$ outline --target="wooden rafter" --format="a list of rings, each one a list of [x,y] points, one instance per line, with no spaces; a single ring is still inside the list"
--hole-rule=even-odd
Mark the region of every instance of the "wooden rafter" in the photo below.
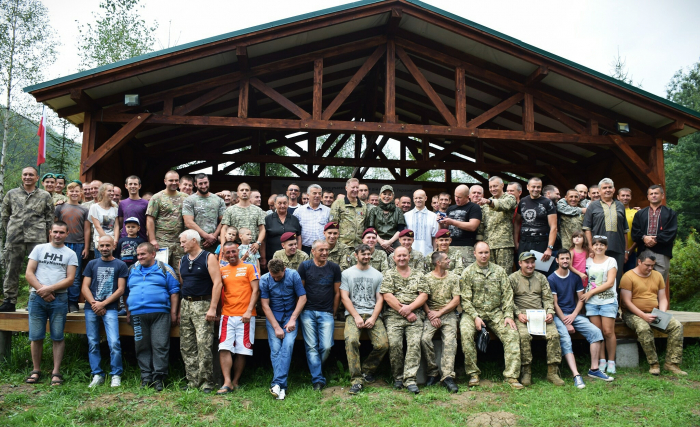
[[[583,134],[588,133],[586,127],[577,121],[561,111],[544,101],[535,98],[534,101],[537,106],[543,110],[549,115],[576,133]]]
[[[303,120],[307,120],[312,118],[312,116],[293,102],[275,90],[258,79],[254,77],[249,80],[251,85],[280,105]]]
[[[467,123],[466,127],[472,128],[476,128],[486,122],[494,118],[522,100],[524,96],[522,93],[516,93],[509,98],[503,101],[475,118],[471,120]]]
[[[102,145],[84,160],[82,164],[82,174],[84,174],[99,162],[105,160],[116,151],[134,137],[143,125],[152,117],[152,113],[143,113],[134,117],[120,129]]]
[[[662,182],[657,175],[648,164],[644,162],[641,158],[624,139],[617,135],[608,135],[608,139],[612,140],[618,150],[619,149],[631,162],[627,164],[632,170],[641,180],[649,185],[658,184]]]

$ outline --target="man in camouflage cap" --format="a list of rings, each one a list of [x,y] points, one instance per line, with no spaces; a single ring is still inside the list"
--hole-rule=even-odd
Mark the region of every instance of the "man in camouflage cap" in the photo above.
[[[286,268],[297,270],[301,263],[310,258],[307,254],[300,250],[298,250],[297,243],[297,235],[293,232],[284,232],[280,238],[283,249],[279,250],[275,252],[272,259],[278,259],[282,261]]]
[[[393,254],[396,265],[396,269],[390,269],[385,273],[380,291],[388,305],[385,317],[386,328],[389,341],[390,359],[395,388],[400,389],[406,386],[409,391],[415,394],[420,393],[416,383],[416,375],[420,365],[421,351],[421,340],[424,315],[421,308],[428,298],[428,289],[423,279],[424,275],[411,269],[408,264],[409,255],[407,249],[403,247],[397,247]],[[406,339],[407,347],[405,357],[403,346],[404,337]]]
[[[0,312],[14,312],[17,299],[20,272],[25,256],[31,253],[35,246],[47,242],[49,233],[54,217],[54,204],[51,196],[47,191],[37,188],[38,174],[37,170],[32,166],[22,169],[22,184],[18,187],[8,191],[2,201],[2,225],[0,229],[0,240],[5,237],[5,246],[2,258],[5,264],[6,273],[3,285],[4,301],[0,308]]]
[[[388,257],[386,253],[377,245],[378,239],[377,231],[372,228],[367,228],[362,235],[362,243],[368,245],[371,249],[371,258],[370,262],[373,267],[382,273],[389,270]]]
[[[330,220],[339,223],[339,241],[349,247],[353,247],[362,241],[361,235],[365,228],[365,222],[368,212],[367,204],[362,202],[358,197],[359,185],[359,180],[355,178],[350,178],[346,184],[346,194],[344,198],[334,201],[331,206],[330,215]]]
[[[490,247],[484,242],[478,242],[475,247],[476,262],[465,269],[460,278],[461,296],[461,301],[463,312],[460,322],[460,328],[463,351],[465,355],[465,371],[470,377],[469,386],[478,386],[480,371],[476,365],[477,358],[474,338],[476,333],[485,327],[494,332],[504,345],[505,369],[503,373],[505,380],[513,389],[522,389],[523,385],[519,383],[518,376],[520,369],[520,348],[517,328],[513,319],[513,291],[508,282],[508,277],[503,268],[490,261]]]
[[[458,393],[458,387],[454,381],[455,376],[454,367],[458,344],[457,343],[458,316],[455,310],[460,305],[460,293],[459,276],[448,271],[450,260],[445,252],[438,251],[433,253],[431,262],[436,268],[424,276],[424,280],[428,287],[428,301],[423,306],[427,319],[424,324],[421,342],[426,361],[428,378],[426,386],[435,385],[439,380],[452,393]],[[438,369],[433,341],[433,337],[438,330],[441,332],[443,350],[440,369]]]
[[[491,260],[509,273],[513,270],[514,246],[513,217],[517,203],[515,197],[509,194],[504,193],[503,189],[504,185],[503,181],[499,176],[494,176],[489,179],[489,190],[492,195],[492,198],[481,198],[478,203],[481,207],[482,211],[482,220],[480,228],[483,227],[483,240],[488,244],[491,249]]]
[[[532,359],[531,342],[532,338],[528,330],[528,321],[527,310],[546,310],[546,325],[547,357],[548,371],[547,380],[557,386],[561,386],[565,384],[558,374],[559,365],[561,361],[561,353],[560,338],[553,320],[555,314],[553,297],[547,278],[542,274],[535,271],[536,256],[531,252],[525,252],[519,255],[519,270],[511,274],[508,278],[509,283],[513,290],[514,306],[514,315],[520,340],[521,360],[521,374],[520,381],[522,385],[527,386],[531,385],[531,367]]]
[[[425,257],[419,250],[413,250],[413,246],[415,234],[413,230],[407,229],[400,231],[399,238],[400,245],[408,249],[409,251],[409,266],[413,269],[423,272],[429,271],[426,267],[427,262]],[[395,264],[393,257],[389,257],[388,262],[390,268],[394,268]]]
[[[450,271],[459,276],[464,270],[466,266],[466,262],[460,250],[450,247],[451,241],[451,232],[447,229],[441,229],[436,233],[435,240],[435,244],[436,250],[425,257],[425,270],[431,270],[435,267],[429,263],[433,254],[438,251],[445,252],[450,260],[449,271]]]
[[[334,262],[340,266],[341,271],[346,269],[353,265],[353,261],[354,257],[353,253],[353,249],[338,241],[339,235],[339,223],[336,221],[330,221],[324,227],[324,237],[329,246],[328,261]]]

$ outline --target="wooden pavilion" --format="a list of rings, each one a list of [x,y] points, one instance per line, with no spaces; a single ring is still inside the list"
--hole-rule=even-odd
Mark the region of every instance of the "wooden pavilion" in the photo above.
[[[484,183],[484,175],[499,174],[509,181],[538,176],[564,190],[580,182],[591,184],[606,176],[635,191],[635,203],[643,204],[646,187],[664,181],[663,145],[700,129],[699,113],[417,0],[364,0],[163,50],[25,88],[28,93],[83,130],[81,172],[83,180],[99,179],[119,183],[132,173],[142,177],[145,191],[161,190],[163,173],[174,167],[184,174],[211,167],[213,189],[231,188],[244,179],[269,192],[271,179],[266,165],[281,164],[301,180],[323,181],[327,166],[354,166],[352,175],[362,179],[370,168],[387,168],[396,183],[412,183],[429,170],[444,170],[444,182],[424,183],[427,190],[451,189],[453,171],[461,170]],[[247,163],[260,163],[260,176],[245,176],[235,170]],[[399,149],[398,159],[390,159],[386,148],[390,138]],[[125,94],[139,94],[139,106],[125,106]],[[354,144],[353,156],[336,157],[347,144]],[[276,154],[274,150],[286,146],[289,157]]]

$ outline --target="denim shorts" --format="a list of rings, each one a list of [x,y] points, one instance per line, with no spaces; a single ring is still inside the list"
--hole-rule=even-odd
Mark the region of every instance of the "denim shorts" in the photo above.
[[[589,317],[594,316],[598,316],[610,318],[616,318],[618,314],[618,302],[601,305],[587,303],[585,304],[586,310],[586,316]]]
[[[52,302],[47,302],[37,294],[33,292],[30,294],[28,306],[29,318],[29,341],[36,341],[45,339],[46,331],[46,324],[48,319],[50,327],[50,338],[54,341],[62,341],[64,338],[64,330],[68,308],[68,294],[64,292],[55,294],[55,298]]]
[[[577,333],[581,334],[590,343],[598,342],[603,340],[602,332],[585,317],[578,314],[572,323],[572,325]],[[560,320],[558,316],[555,316],[554,319],[556,327],[560,337],[560,343],[563,356],[572,353],[572,344],[570,335],[564,323]]]

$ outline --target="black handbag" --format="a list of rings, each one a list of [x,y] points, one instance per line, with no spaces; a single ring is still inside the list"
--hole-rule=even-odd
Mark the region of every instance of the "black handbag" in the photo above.
[[[484,324],[482,327],[480,332],[478,332],[478,336],[476,338],[477,343],[476,341],[477,348],[480,352],[485,353],[490,340],[489,335],[489,333],[487,329]]]

